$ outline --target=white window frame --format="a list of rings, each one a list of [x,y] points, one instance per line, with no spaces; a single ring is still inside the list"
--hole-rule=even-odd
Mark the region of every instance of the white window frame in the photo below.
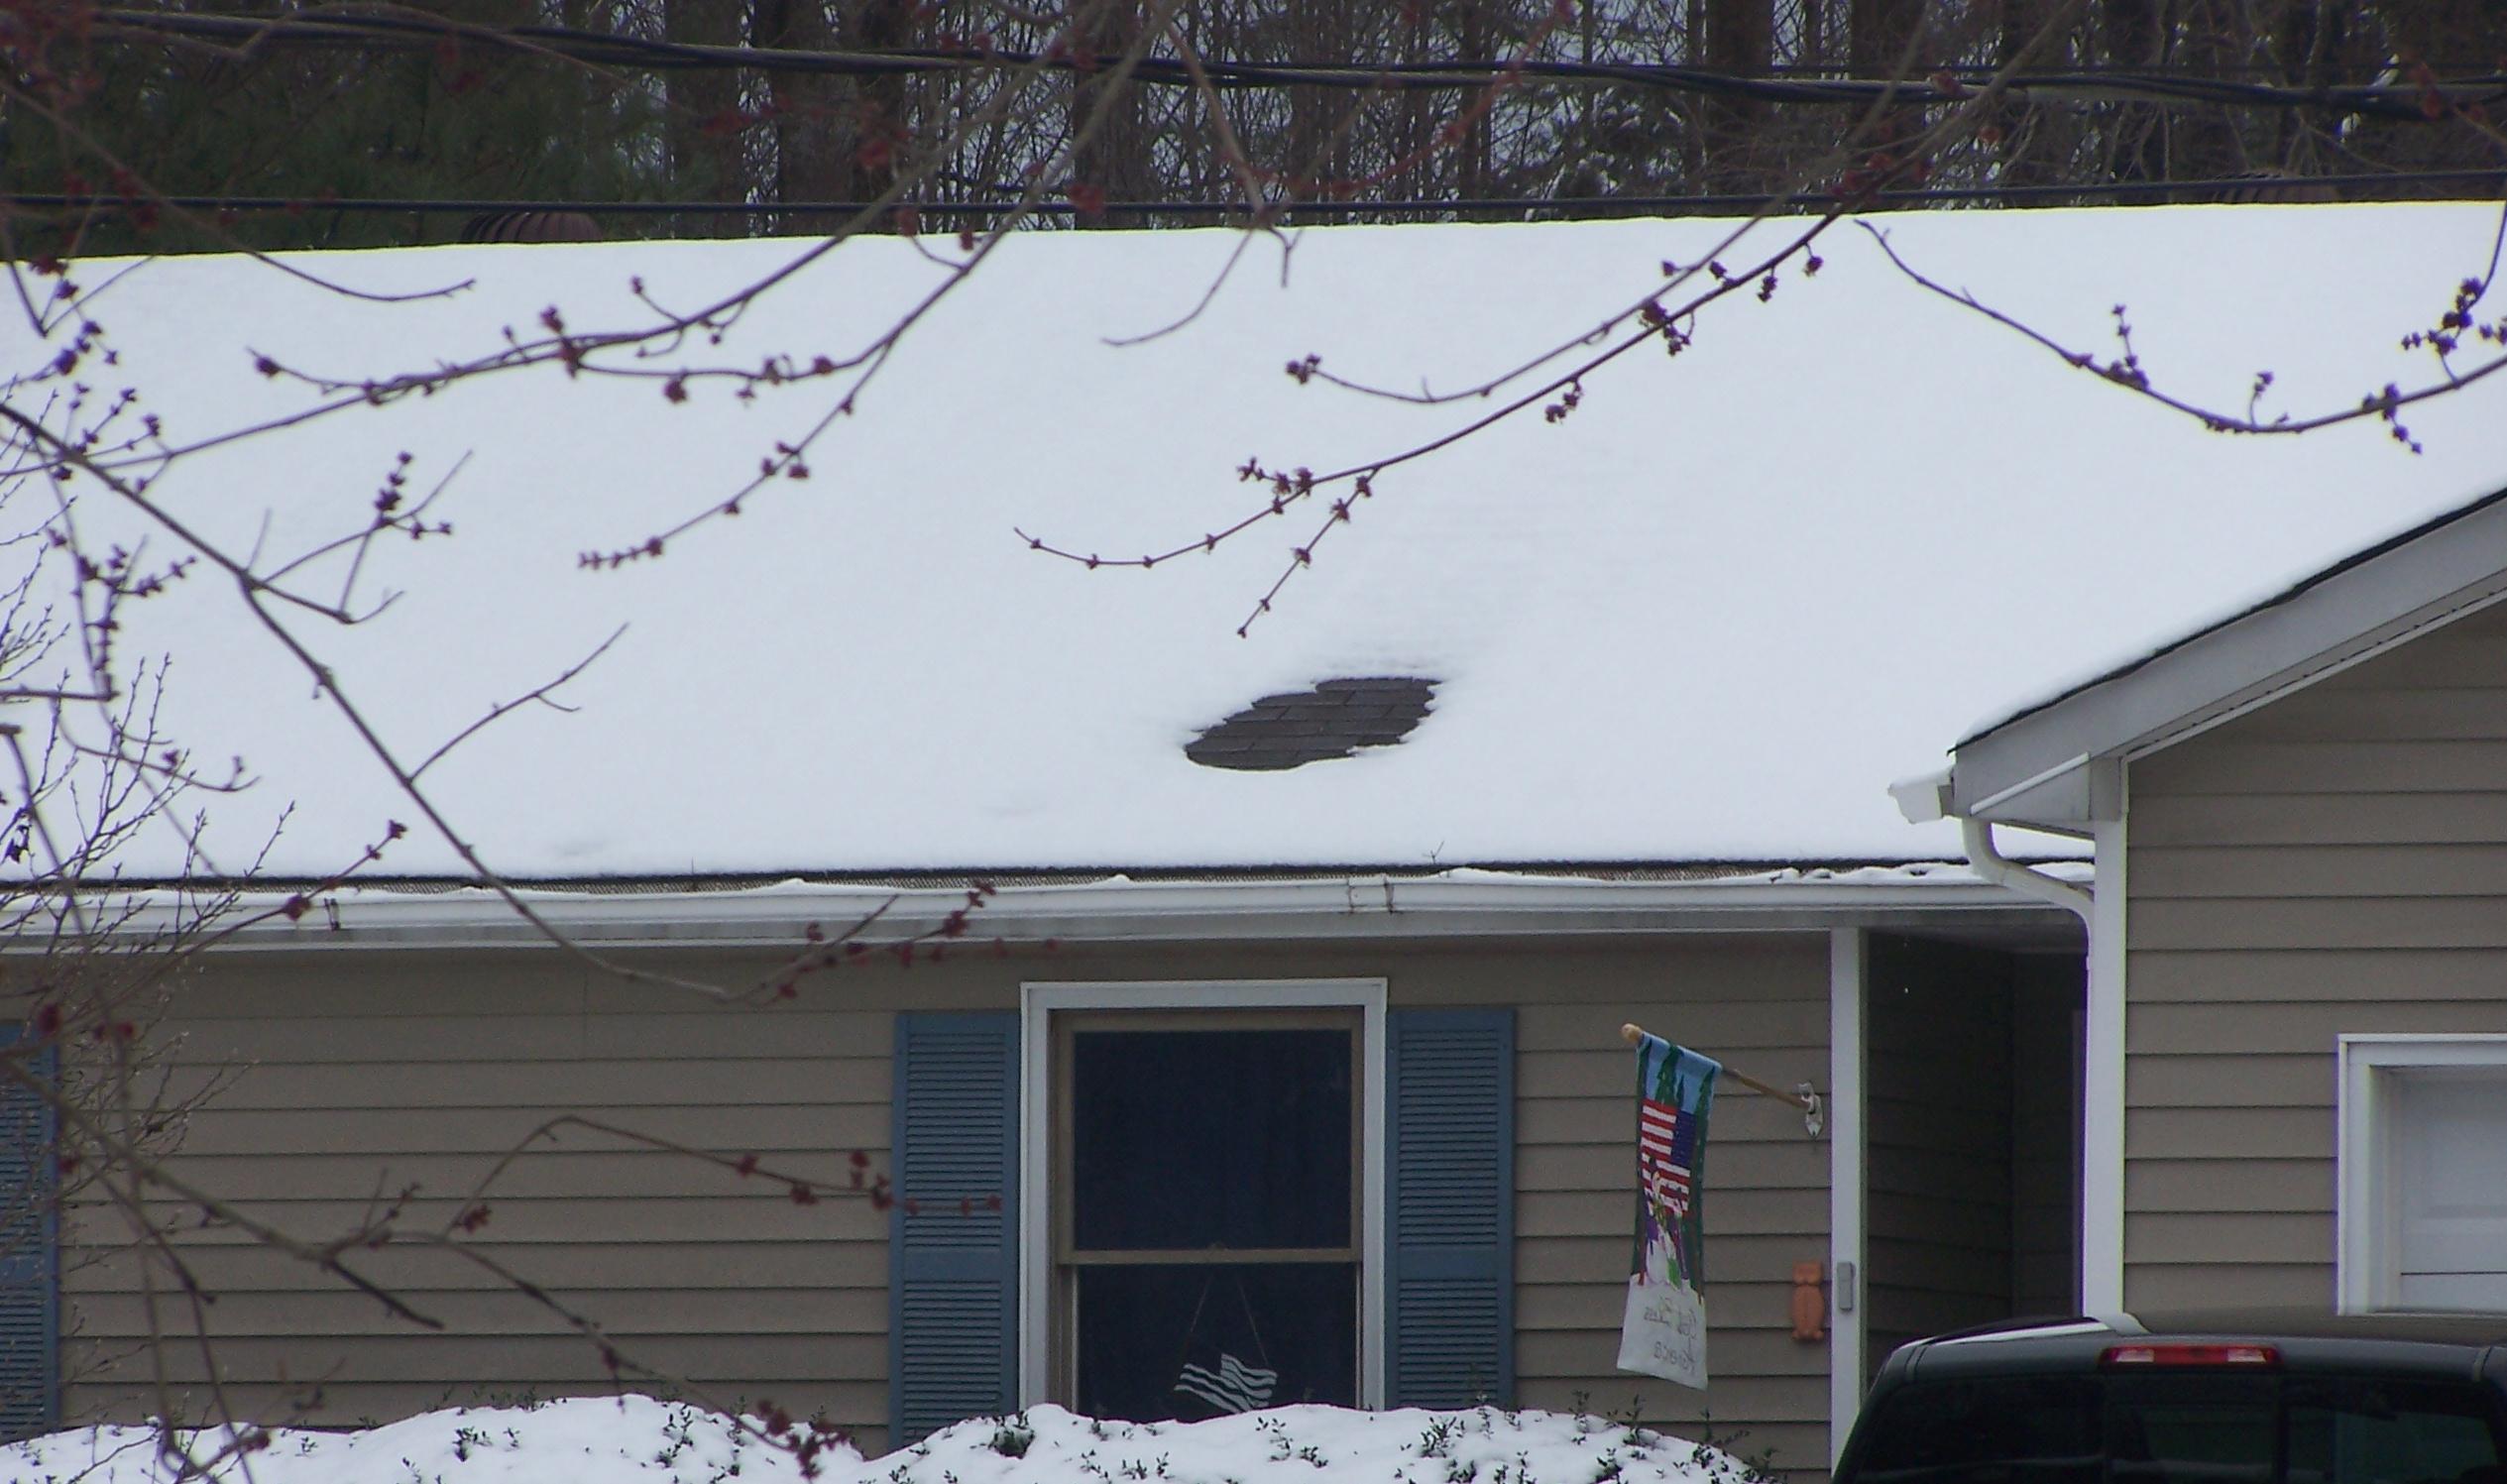
[[[2391,1078],[2397,1072],[2453,1068],[2485,1068],[2507,1073],[2507,1034],[2359,1034],[2337,1035],[2336,1252],[2336,1311],[2345,1314],[2396,1312],[2400,1242]]]
[[[1019,1395],[1024,1407],[1048,1402],[1051,1372],[1052,1235],[1051,1218],[1053,1015],[1069,1011],[1177,1011],[1181,1010],[1356,1008],[1360,1013],[1362,1081],[1360,1150],[1359,1406],[1370,1410],[1384,1406],[1383,1286],[1385,1222],[1384,1168],[1387,1076],[1386,981],[1381,978],[1041,982],[1021,984],[1021,1095],[1019,1240]]]

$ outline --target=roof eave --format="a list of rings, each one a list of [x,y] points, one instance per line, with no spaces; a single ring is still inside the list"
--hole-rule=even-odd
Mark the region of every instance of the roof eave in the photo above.
[[[2020,714],[1961,742],[1955,750],[1948,799],[1950,812],[1966,817],[2078,832],[2121,809],[2120,764],[2185,741],[2222,723],[2507,598],[2507,500],[2492,498],[2401,543],[2313,579],[2287,594],[2040,708]]]
[[[1346,875],[1253,882],[1112,880],[1000,888],[969,916],[964,937],[975,943],[1383,940],[1809,931],[1864,924],[1974,918],[2019,928],[2034,916],[2059,929],[2064,914],[1988,885],[1957,866],[1917,874],[1905,868],[1810,875],[1789,873],[1705,881],[1628,881],[1462,872],[1424,878]],[[792,948],[821,936],[841,935],[876,911],[864,942],[892,943],[927,933],[968,903],[965,888],[877,888],[790,883],[747,890],[611,894],[534,891],[527,895],[533,911],[570,942],[588,948]],[[233,950],[289,951],[543,948],[552,941],[491,892],[467,890],[418,894],[370,891],[324,894],[293,918],[276,913],[236,932],[223,945]],[[133,933],[167,930],[182,909],[170,894],[136,902],[125,926]]]

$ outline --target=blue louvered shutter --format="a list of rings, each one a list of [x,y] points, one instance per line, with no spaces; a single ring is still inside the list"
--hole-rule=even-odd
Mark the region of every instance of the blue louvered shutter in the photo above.
[[[1015,1013],[950,1014],[900,1014],[896,1022],[893,1168],[898,1202],[891,1212],[890,1338],[890,1446],[903,1446],[965,1418],[1006,1414],[1016,1407],[1019,1018]]]
[[[57,1333],[55,1275],[56,1223],[53,1199],[53,1110],[40,1094],[13,1080],[0,1077],[0,1442],[49,1431],[57,1419]],[[30,1068],[44,1078],[53,1075],[54,1057],[48,1046]],[[18,1027],[0,1027],[0,1050],[13,1046],[21,1036]]]
[[[1438,1408],[1511,1403],[1514,1386],[1514,1012],[1503,1010],[1397,1010],[1389,1013],[1387,1360],[1388,1405]]]

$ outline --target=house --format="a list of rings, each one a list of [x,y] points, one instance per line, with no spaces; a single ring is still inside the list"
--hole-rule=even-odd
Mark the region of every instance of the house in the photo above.
[[[190,581],[125,615],[125,652],[172,654],[163,727],[248,758],[263,781],[193,829],[133,839],[125,875],[164,883],[241,858],[301,909],[237,931],[162,1007],[186,1115],[176,1170],[250,1213],[322,1241],[392,1208],[461,1248],[386,1243],[359,1266],[440,1332],[214,1221],[173,1239],[211,1305],[169,1317],[165,1282],[104,1203],[72,1202],[51,1235],[32,1405],[70,1416],[148,1410],[152,1326],[204,1324],[214,1343],[158,1345],[176,1393],[339,1423],[479,1397],[610,1387],[603,1347],[720,1397],[823,1412],[875,1446],[1031,1401],[1152,1412],[1201,1347],[1277,1373],[1275,1400],[1633,1410],[1820,1477],[1872,1368],[1898,1337],[2111,1297],[2122,1094],[2115,1047],[2114,827],[2098,813],[2100,696],[2207,638],[1972,736],[1905,819],[1882,785],[1932,764],[1973,718],[2495,488],[2507,432],[2475,391],[2414,410],[2417,459],[2365,425],[2291,443],[2224,439],[2097,380],[1899,275],[1862,228],[1835,228],[1822,263],[1682,319],[1684,350],[1597,370],[1553,418],[1518,417],[1432,458],[1397,458],[1478,415],[1476,387],[1657,289],[1665,263],[1747,263],[1785,223],[1630,222],[1310,232],[1230,277],[1224,233],[1039,234],[1014,240],[920,323],[839,416],[831,393],[675,373],[857,348],[950,270],[925,244],[855,241],[651,378],[513,375],[370,400],[367,379],[468,353],[553,316],[582,334],[760,279],[793,250],[773,243],[445,249],[304,260],[365,299],[220,259],[150,263],[91,308],[178,445],[344,398],[347,411],[184,457],[154,488],[196,536],[278,556],[359,527],[392,471],[454,535],[342,549],[298,573],[374,619],[344,631],[283,614],[324,660],[319,686],[222,594]],[[2411,206],[1949,214],[1876,221],[1908,261],[2068,342],[2103,345],[2127,298],[2141,363],[2244,401],[2259,365],[2300,408],[2408,374],[2390,345],[2492,240],[2482,208]],[[1631,1020],[1819,1106],[1725,1086],[1705,1168],[1711,1383],[1699,1394],[1613,1371],[1632,1221]],[[581,672],[423,767],[425,795],[558,938],[479,889],[442,833],[415,830],[346,887],[319,886],[409,813],[329,699],[344,696],[404,765],[598,652]],[[1143,572],[1052,557],[1185,548],[1269,499],[1260,470],[1375,468],[1371,495],[1318,543],[1303,513]],[[2144,1206],[2139,1242],[2243,1260],[2222,1230]],[[974,890],[967,934],[796,976],[826,942],[906,943],[946,925]],[[824,418],[805,481],[742,479]],[[2292,318],[2287,284],[2353,290]],[[581,563],[667,532],[661,559]],[[2081,742],[2043,742],[2033,719],[2078,715]],[[464,285],[415,315],[389,295]],[[539,1285],[560,1313],[469,1256]]]
[[[2507,1078],[2501,806],[2507,770],[2507,492],[2499,492],[2347,557],[2266,600],[1982,728],[1959,743],[1949,772],[1905,790],[1914,812],[2077,830],[2097,839],[2085,1079],[2084,1284],[2091,1308],[2302,1307],[2359,1312],[2507,1308],[2507,1165],[2501,1165]]]

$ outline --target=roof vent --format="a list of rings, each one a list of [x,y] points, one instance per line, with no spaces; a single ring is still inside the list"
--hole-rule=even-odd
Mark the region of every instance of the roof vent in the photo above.
[[[1241,770],[1282,770],[1320,760],[1350,757],[1358,747],[1390,745],[1407,737],[1429,712],[1436,681],[1409,676],[1325,679],[1307,691],[1266,696],[1201,733],[1184,748],[1189,759],[1205,766]]]

